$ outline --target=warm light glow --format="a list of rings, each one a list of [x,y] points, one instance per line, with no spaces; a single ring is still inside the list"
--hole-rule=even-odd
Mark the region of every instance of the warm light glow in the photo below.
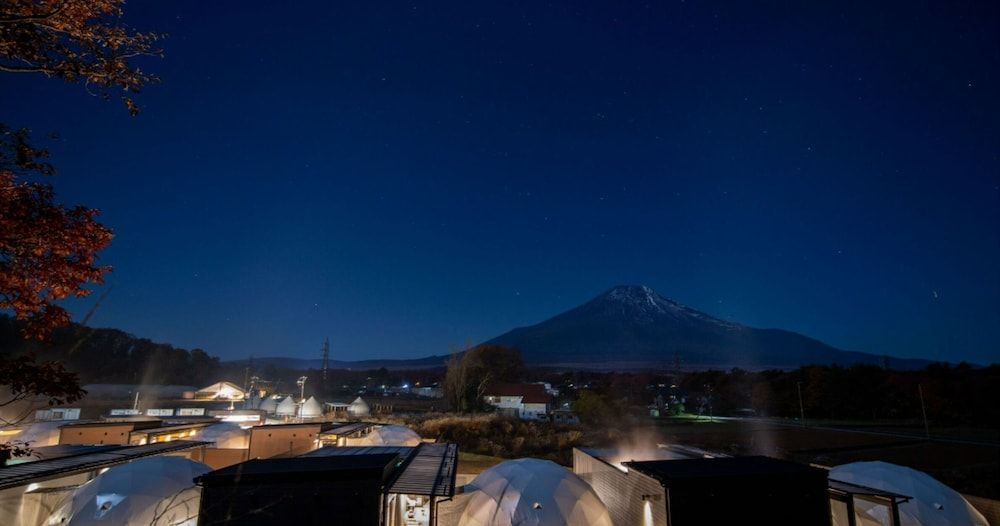
[[[6,429],[4,430],[0,430],[0,436],[8,436],[17,434],[22,432],[22,429]]]
[[[652,526],[653,522],[652,509],[650,501],[644,501],[643,520],[643,526]]]

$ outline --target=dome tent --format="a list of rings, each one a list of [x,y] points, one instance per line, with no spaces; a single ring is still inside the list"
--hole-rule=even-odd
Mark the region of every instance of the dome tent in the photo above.
[[[206,426],[199,431],[195,440],[210,442],[214,443],[214,447],[226,449],[245,449],[249,447],[249,431],[242,429],[239,425],[229,422],[219,422]]]
[[[277,409],[278,403],[278,398],[273,396],[267,398],[260,403],[259,409],[264,411],[268,414],[274,414]]]
[[[366,446],[415,446],[421,443],[421,439],[419,435],[408,427],[397,425],[382,425],[376,427],[366,436],[361,440],[359,445]]]
[[[357,397],[348,407],[347,412],[352,416],[369,416],[371,412],[370,407],[361,397]]]
[[[206,465],[183,458],[170,456],[154,456],[113,467],[75,490],[59,505],[46,523],[52,525],[61,524],[74,526],[115,524],[125,526],[152,525],[161,526],[182,524],[197,519],[200,499],[200,492],[193,482],[194,478],[212,470]]]
[[[296,413],[297,404],[295,402],[293,396],[288,396],[281,401],[277,406],[275,414],[281,416],[294,416]]]
[[[481,473],[465,489],[471,495],[459,522],[463,526],[557,526],[583,524],[598,526],[612,526],[610,516],[603,502],[586,482],[570,471],[550,461],[530,458],[504,461]]]
[[[323,406],[312,396],[304,402],[300,411],[300,416],[304,418],[318,417],[323,415]]]
[[[910,496],[911,500],[899,505],[901,526],[957,526],[961,525],[976,526],[988,526],[986,519],[957,492],[923,472],[902,466],[879,461],[846,464],[832,468],[829,475],[831,479]],[[855,501],[856,512],[864,520],[870,519],[883,524],[888,523],[887,510],[884,506],[867,505],[862,501]]]

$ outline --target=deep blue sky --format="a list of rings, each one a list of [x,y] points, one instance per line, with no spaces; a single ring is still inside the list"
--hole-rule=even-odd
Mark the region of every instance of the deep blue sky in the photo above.
[[[481,3],[318,2],[281,8],[272,2],[128,2],[126,21],[141,29],[168,33],[164,59],[142,63],[163,78],[138,98],[144,112],[132,119],[119,104],[92,97],[81,87],[39,77],[2,76],[0,122],[61,136],[49,144],[60,173],[54,181],[61,201],[98,206],[117,237],[102,259],[114,266],[113,289],[91,322],[232,358],[273,355],[318,357],[323,338],[329,336],[334,358],[411,357],[437,353],[542,320],[620,283],[648,284],[667,296],[720,317],[753,325],[797,330],[843,348],[892,355],[985,362],[1000,360],[1000,24],[996,2],[906,2],[715,4],[704,2]],[[80,317],[94,299],[73,306]]]

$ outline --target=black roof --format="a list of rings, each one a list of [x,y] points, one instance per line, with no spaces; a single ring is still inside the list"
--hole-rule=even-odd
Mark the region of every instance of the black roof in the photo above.
[[[665,485],[674,481],[685,481],[699,479],[749,477],[758,476],[795,475],[813,476],[817,473],[825,474],[821,470],[793,462],[762,456],[739,457],[705,458],[669,460],[640,461],[624,462],[624,466],[655,478]]]
[[[372,427],[373,424],[362,422],[358,422],[352,423],[337,424],[332,428],[322,430],[323,434],[344,435],[353,433],[362,429]]]
[[[898,501],[905,502],[912,499],[912,497],[889,491],[837,480],[830,478],[828,481],[828,485],[831,490],[847,495],[864,495]]]
[[[306,457],[254,459],[205,474],[194,480],[200,485],[227,485],[240,482],[275,483],[283,482],[336,481],[349,481],[364,478],[379,478],[384,480],[406,458],[394,453],[364,455],[344,455],[321,457]]]
[[[125,448],[129,446],[108,444],[104,445],[87,445],[63,444],[59,445],[32,447],[29,454],[17,457],[8,463],[13,465],[27,461],[47,460],[100,452],[103,452]]]
[[[209,442],[189,441],[172,441],[139,446],[123,447],[110,450],[22,463],[0,469],[0,489],[4,489],[72,474],[85,472],[121,464],[140,458],[190,449],[207,445]]]
[[[422,443],[416,449],[416,453],[412,455],[402,472],[392,484],[387,492],[392,493],[433,496],[453,496],[455,492],[456,472],[458,452],[457,445],[453,444],[438,444]]]
[[[458,450],[456,444],[440,444],[422,443],[415,447],[399,446],[367,446],[363,447],[351,446],[341,447],[327,446],[314,450],[298,458],[362,456],[384,454],[397,454],[406,461],[386,492],[416,495],[435,496],[454,496]]]
[[[385,454],[397,454],[407,459],[415,448],[408,446],[347,446],[341,447],[329,446],[325,446],[301,455],[298,457],[319,457],[342,456],[370,455]]]

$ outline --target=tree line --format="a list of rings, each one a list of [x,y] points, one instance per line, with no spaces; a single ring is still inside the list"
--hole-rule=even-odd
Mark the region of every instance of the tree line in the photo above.
[[[69,371],[76,374],[80,383],[179,384],[201,387],[216,381],[220,368],[219,359],[200,349],[188,350],[164,343],[157,343],[145,338],[139,338],[117,329],[96,329],[74,324],[56,329],[43,341],[23,339],[22,332],[24,323],[0,313],[0,359],[9,360],[15,357],[30,354],[37,355],[41,360],[60,362]]]

